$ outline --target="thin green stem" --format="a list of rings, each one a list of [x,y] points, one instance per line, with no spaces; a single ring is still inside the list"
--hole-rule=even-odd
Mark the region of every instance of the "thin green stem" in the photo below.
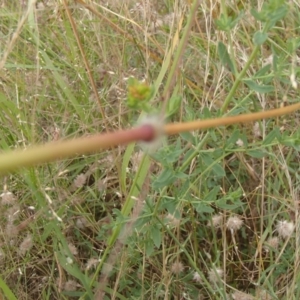
[[[150,165],[151,161],[148,155],[144,155],[144,156],[141,162],[138,170],[134,178],[130,191],[127,196],[126,200],[122,208],[121,212],[123,217],[127,217],[130,213],[134,205],[134,200],[133,198],[138,196],[141,188],[147,175]],[[119,224],[114,228],[112,233],[107,240],[107,246],[101,258],[101,260],[95,272],[92,280],[90,286],[94,283],[99,273],[102,269],[103,265],[106,261],[117,239],[122,228],[123,224]]]
[[[165,86],[163,94],[163,96],[166,96],[170,90],[175,79],[175,73],[177,69],[186,46],[189,35],[192,25],[194,21],[198,6],[199,6],[199,2],[198,0],[194,0],[194,2],[191,8],[189,16],[187,22],[187,24],[184,30],[181,41],[180,42],[171,67]]]
[[[260,46],[256,45],[253,50],[245,66],[241,72],[240,72],[235,81],[230,91],[225,99],[223,104],[221,108],[221,112],[224,113],[227,109],[227,108],[231,101],[233,96],[235,93],[240,83],[250,66],[252,62],[256,56]]]

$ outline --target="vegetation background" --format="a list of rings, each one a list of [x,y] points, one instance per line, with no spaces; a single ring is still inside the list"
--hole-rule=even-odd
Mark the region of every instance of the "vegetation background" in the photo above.
[[[299,114],[287,117],[184,134],[160,140],[158,147],[145,155],[138,144],[31,168],[1,178],[0,289],[4,299],[300,299],[299,244]],[[0,145],[2,150],[23,148],[33,144],[132,127],[146,112],[128,108],[127,93],[128,80],[132,77],[153,87],[155,92],[147,109],[153,114],[166,115],[166,122],[187,121],[266,110],[298,102],[300,4],[296,1],[269,0],[243,1],[208,0],[196,3],[187,0],[125,1],[31,1],[1,0],[0,5]]]

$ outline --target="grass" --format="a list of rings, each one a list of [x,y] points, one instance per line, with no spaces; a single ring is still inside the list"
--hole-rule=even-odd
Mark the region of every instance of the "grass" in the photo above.
[[[2,176],[0,258],[0,291],[3,299],[298,299],[300,295],[298,212],[299,184],[299,115],[294,113],[287,116],[264,120],[258,122],[184,133],[161,140],[159,148],[145,155],[139,145],[132,144],[107,151],[28,168],[13,174]],[[0,103],[1,107],[0,122],[1,150],[25,148],[31,145],[131,127],[144,117],[145,112],[129,109],[126,100],[128,77],[133,76],[154,86],[154,96],[151,101],[151,112],[168,118],[168,122],[181,122],[258,112],[298,102],[299,4],[276,0],[245,3],[241,0],[229,5],[223,1],[202,1],[198,4],[190,1],[122,1],[111,1],[107,4],[59,1],[29,1],[28,7],[20,1],[3,0],[0,15],[0,67]]]

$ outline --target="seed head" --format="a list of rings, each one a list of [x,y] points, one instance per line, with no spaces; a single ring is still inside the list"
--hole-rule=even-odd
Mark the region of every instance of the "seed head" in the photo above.
[[[236,291],[231,295],[233,300],[253,300],[255,299],[252,295],[244,293],[245,292]]]
[[[9,221],[6,226],[5,231],[6,235],[9,237],[16,237],[19,233],[19,228],[13,224],[13,223]]]
[[[271,237],[266,241],[265,250],[268,251],[269,251],[270,248],[275,249],[277,249],[279,244],[279,238],[275,236],[276,237]]]
[[[69,291],[75,291],[77,290],[77,286],[78,286],[77,282],[73,280],[68,280],[66,283],[65,281],[64,290]]]
[[[198,272],[194,272],[193,275],[193,280],[199,283],[202,283],[202,280],[200,274]]]
[[[27,236],[22,242],[19,247],[19,254],[22,255],[23,255],[32,248],[33,244],[32,236],[33,235],[29,234]]]
[[[222,223],[223,225],[223,216],[221,214],[217,214],[213,216],[212,217],[212,225],[214,228],[218,228],[221,227]],[[210,223],[207,224],[210,225]]]
[[[255,138],[258,138],[262,136],[259,124],[260,123],[256,122],[255,123],[253,127],[253,133]]]
[[[10,191],[7,191],[3,192],[0,196],[2,199],[1,204],[4,205],[13,205],[15,203],[16,199],[13,193],[9,192]]]
[[[280,238],[281,236],[284,239],[286,239],[291,236],[294,230],[294,226],[295,227],[293,222],[289,222],[285,220],[283,221],[278,221],[277,226],[276,224],[276,229]]]
[[[243,224],[243,220],[240,217],[236,216],[232,216],[234,217],[230,217],[227,221],[226,225],[229,230],[233,232],[239,230]]]
[[[113,265],[110,263],[104,263],[102,271],[102,274],[108,275],[112,272],[113,268]]]
[[[69,242],[68,247],[71,253],[75,256],[78,254],[78,251],[76,247],[73,243],[70,243]]]
[[[96,267],[96,266],[99,262],[100,260],[97,258],[91,257],[93,258],[91,258],[87,261],[85,269],[88,270],[89,270]]]
[[[74,187],[77,188],[81,188],[85,183],[87,179],[86,175],[82,173],[83,174],[78,175],[75,179],[73,183]]]
[[[87,227],[88,223],[87,219],[83,217],[79,217],[76,221],[76,225],[79,229],[83,229]]]
[[[219,268],[214,268],[216,269],[211,269],[208,273],[208,278],[211,283],[214,284],[218,283],[220,280],[221,279],[223,278],[224,274],[223,270]]]
[[[8,208],[6,212],[7,214],[7,216],[8,222],[13,223],[18,217],[18,215],[20,211],[20,207],[16,204],[17,205],[14,205]]]
[[[167,217],[166,217],[168,221],[168,224],[172,227],[178,227],[180,224],[180,219],[177,218],[173,215],[169,213],[168,213]]]
[[[180,261],[176,261],[176,262],[172,264],[171,269],[172,273],[176,274],[176,275],[184,271],[184,267],[182,263]]]

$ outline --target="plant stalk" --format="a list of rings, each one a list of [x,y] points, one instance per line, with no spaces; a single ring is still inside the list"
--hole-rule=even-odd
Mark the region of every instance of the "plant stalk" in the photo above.
[[[175,123],[167,124],[162,128],[156,128],[156,126],[150,124],[127,130],[122,130],[104,134],[98,134],[86,137],[71,140],[56,142],[52,142],[44,145],[32,146],[25,150],[17,150],[1,154],[0,157],[0,175],[15,171],[23,167],[28,167],[48,162],[90,153],[120,145],[126,145],[132,142],[139,141],[149,142],[159,137],[159,132],[168,135],[174,135],[183,132],[197,130],[201,130],[215,127],[235,124],[240,123],[246,123],[268,118],[276,117],[290,113],[296,110],[300,109],[300,102],[289,106],[266,111],[239,115],[219,118],[215,119],[201,120],[184,123]]]

